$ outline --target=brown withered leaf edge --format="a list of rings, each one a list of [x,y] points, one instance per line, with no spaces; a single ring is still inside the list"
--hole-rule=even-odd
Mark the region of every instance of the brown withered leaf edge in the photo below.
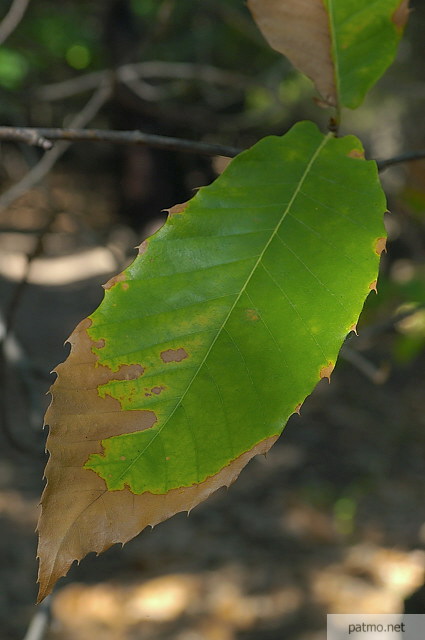
[[[38,556],[39,560],[39,602],[50,592],[58,579],[65,575],[73,562],[78,562],[89,552],[101,553],[117,542],[123,544],[135,536],[148,525],[153,526],[179,512],[190,510],[222,486],[229,486],[253,456],[267,452],[278,437],[267,438],[233,461],[218,473],[199,484],[186,488],[174,489],[163,495],[155,495],[147,492],[137,496],[128,489],[113,492],[107,491],[104,481],[92,471],[82,468],[91,453],[102,452],[101,439],[145,429],[153,425],[151,411],[123,411],[118,401],[109,396],[101,399],[96,388],[112,379],[132,379],[144,373],[139,365],[123,365],[117,373],[98,363],[92,349],[94,345],[87,333],[91,320],[86,318],[79,324],[70,337],[71,351],[67,360],[56,368],[57,378],[51,388],[52,402],[46,414],[45,423],[50,426],[47,446],[50,456],[45,472],[47,483],[41,500],[41,513],[37,529],[39,534]]]

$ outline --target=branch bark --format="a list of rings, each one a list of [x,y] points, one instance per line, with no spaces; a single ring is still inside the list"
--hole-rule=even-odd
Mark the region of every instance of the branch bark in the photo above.
[[[94,129],[54,128],[28,128],[0,127],[0,140],[18,141],[48,149],[52,146],[52,140],[57,140],[73,142],[81,141],[102,142],[107,142],[115,144],[146,145],[163,149],[174,150],[213,156],[218,155],[233,157],[242,151],[240,149],[230,146],[193,141],[189,140],[144,133],[139,131],[114,131]],[[45,157],[50,157],[53,151]]]
[[[381,160],[377,160],[377,165],[380,172],[391,166],[402,163],[424,159],[425,159],[425,150],[421,150],[414,152],[407,152],[403,154],[398,155],[391,158]]]
[[[1,195],[0,200],[0,210],[9,206],[21,196],[44,178],[69,147],[71,143],[64,138],[60,138],[62,141],[52,149],[49,153],[44,155],[38,163],[17,183]],[[103,83],[92,96],[85,106],[73,119],[71,123],[71,127],[83,127],[93,119],[111,95],[111,83]],[[27,131],[28,139],[36,139],[37,135],[37,130],[32,130],[18,129],[18,131]],[[41,136],[41,146],[47,141]],[[22,141],[22,134],[17,140]],[[13,139],[6,137],[2,139]],[[6,127],[1,129],[10,129]]]
[[[121,66],[114,70],[107,69],[102,71],[93,72],[74,78],[42,87],[36,90],[35,95],[38,100],[54,101],[70,97],[96,88],[104,78],[113,76],[118,81],[128,84],[140,79],[156,78],[176,80],[195,80],[212,84],[242,88],[253,86],[261,86],[264,90],[265,86],[244,75],[208,65],[188,63],[157,61],[147,61],[149,62],[129,63]]]
[[[2,45],[6,40],[13,32],[20,23],[29,4],[29,0],[14,0],[8,12],[0,24],[0,45]]]
[[[144,133],[140,131],[125,131],[70,128],[52,128],[0,127],[0,141],[12,141],[21,142],[47,150],[53,147],[52,141],[85,142],[105,142],[115,144],[142,145],[158,148],[212,156],[219,155],[226,157],[236,157],[243,149],[231,146],[212,143],[207,143],[172,137]],[[388,159],[376,160],[378,168],[380,172],[391,166],[407,162],[425,159],[425,150],[420,150],[416,152],[408,152]]]

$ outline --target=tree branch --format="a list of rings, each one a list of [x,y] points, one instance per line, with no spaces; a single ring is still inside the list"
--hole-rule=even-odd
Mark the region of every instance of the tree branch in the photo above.
[[[0,196],[0,210],[9,206],[16,200],[44,178],[48,173],[57,161],[65,152],[68,148],[70,144],[65,138],[60,138],[62,141],[52,149],[49,153],[44,155],[38,163],[17,183],[11,187]],[[111,95],[111,82],[101,84],[82,110],[72,119],[71,126],[76,127],[83,127],[93,119]],[[35,132],[35,140],[38,134],[36,130],[29,129],[29,132]],[[34,134],[29,133],[28,138],[34,139]],[[41,136],[42,144],[46,141]],[[2,139],[12,139],[10,136]],[[20,136],[18,141],[22,141],[22,136]],[[7,127],[1,128],[0,129],[11,129]],[[28,131],[23,128],[21,131]]]
[[[234,157],[244,150],[231,146],[212,143],[207,143],[172,137],[144,133],[140,131],[122,131],[93,129],[59,128],[0,127],[0,141],[12,141],[21,142],[47,150],[53,147],[52,141],[61,141],[76,142],[80,141],[103,142],[117,144],[144,145],[158,148],[212,156],[217,155],[228,157]],[[390,158],[376,161],[380,172],[393,165],[417,160],[425,159],[425,149],[415,152],[409,152]]]
[[[0,140],[18,141],[48,149],[52,146],[51,140],[57,140],[73,142],[80,141],[105,142],[116,144],[147,145],[158,148],[213,156],[218,155],[233,157],[240,153],[241,149],[229,146],[194,141],[145,133],[138,131],[114,131],[94,129],[86,129],[36,128],[0,127]]]
[[[0,45],[4,43],[7,38],[12,34],[21,21],[28,6],[30,0],[14,0],[8,12],[0,24]]]
[[[425,150],[420,150],[415,152],[407,152],[391,158],[376,161],[377,163],[378,169],[380,172],[391,166],[402,163],[407,162],[418,160],[425,159]]]
[[[265,86],[244,75],[208,65],[188,63],[157,61],[147,61],[149,62],[129,63],[121,66],[114,70],[107,70],[93,72],[71,79],[41,87],[36,90],[35,94],[38,99],[52,101],[70,97],[96,88],[102,80],[113,75],[116,80],[128,84],[142,78],[148,78],[180,80],[195,80],[212,84],[242,88],[253,86],[261,86],[264,90]]]

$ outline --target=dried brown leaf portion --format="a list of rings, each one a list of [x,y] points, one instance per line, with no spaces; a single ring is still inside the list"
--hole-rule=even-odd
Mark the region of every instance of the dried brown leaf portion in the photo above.
[[[38,551],[39,565],[39,602],[49,593],[58,579],[66,574],[73,561],[79,561],[90,552],[100,553],[116,543],[125,543],[149,525],[153,526],[181,511],[189,511],[221,486],[229,486],[238,476],[243,467],[256,455],[268,451],[277,438],[267,438],[201,484],[171,491],[163,496],[146,493],[137,496],[128,489],[108,492],[104,482],[95,472],[82,468],[91,453],[102,452],[101,439],[152,427],[157,419],[153,411],[122,411],[118,401],[108,396],[100,398],[96,387],[113,379],[131,379],[144,374],[140,365],[125,365],[116,373],[98,364],[92,349],[95,345],[86,332],[92,321],[85,319],[70,336],[71,352],[66,362],[56,367],[57,379],[51,389],[52,401],[45,418],[50,428],[47,445],[50,456],[45,473],[47,484],[42,497],[41,512],[38,525],[39,541]],[[81,388],[81,380],[85,380],[85,387]]]
[[[409,15],[412,10],[409,6],[409,0],[402,0],[402,1],[393,14],[392,21],[398,30],[403,31],[404,27],[405,27],[409,17]]]
[[[248,5],[259,28],[271,47],[288,57],[294,66],[312,80],[324,101],[328,105],[333,106],[337,105],[337,92],[335,82],[335,74],[331,54],[332,45],[329,27],[329,19],[324,5],[323,0],[248,0]]]

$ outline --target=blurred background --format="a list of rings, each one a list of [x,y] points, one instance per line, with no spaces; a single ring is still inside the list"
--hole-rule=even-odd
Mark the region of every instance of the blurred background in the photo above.
[[[417,613],[425,613],[425,600],[420,589],[425,576],[425,310],[425,160],[394,165],[381,173],[391,212],[386,218],[389,240],[376,295],[369,296],[356,337],[348,337],[330,384],[322,381],[267,456],[253,460],[230,491],[221,490],[187,516],[181,514],[98,558],[89,556],[60,583],[50,602],[52,621],[44,637],[53,640],[317,640],[325,637],[326,613],[398,613],[407,605]],[[43,485],[44,437],[41,429],[53,367],[66,357],[65,340],[79,320],[91,313],[103,298],[101,284],[135,258],[134,247],[165,220],[163,209],[190,198],[196,188],[213,180],[226,164],[225,158],[95,142],[57,143],[49,153],[27,145],[3,142],[0,147],[0,419],[0,639],[22,639],[35,612],[37,502]],[[0,49],[0,125],[129,129],[245,148],[266,134],[282,134],[297,120],[309,118],[326,130],[329,114],[315,104],[313,86],[265,44],[242,0],[38,0],[33,2],[0,0],[0,21],[13,5],[27,10]],[[396,61],[357,112],[344,112],[342,133],[355,133],[363,140],[369,158],[385,159],[425,148],[425,5],[416,0]]]

